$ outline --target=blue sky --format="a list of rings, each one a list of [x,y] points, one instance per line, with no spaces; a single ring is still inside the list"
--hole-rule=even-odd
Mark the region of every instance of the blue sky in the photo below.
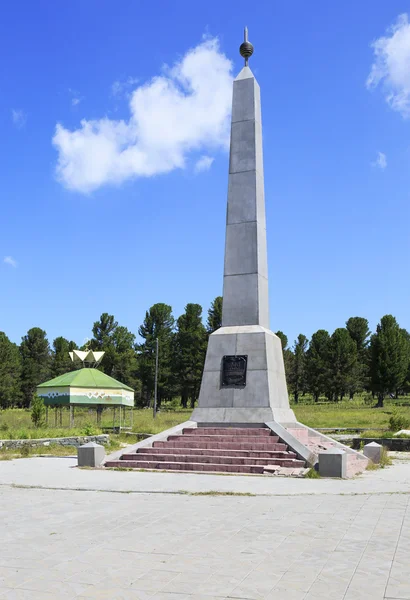
[[[308,336],[321,327],[332,331],[352,316],[366,316],[373,329],[382,315],[390,312],[409,330],[410,186],[410,28],[402,16],[409,8],[408,2],[376,0],[349,1],[337,4],[322,0],[313,3],[261,0],[249,7],[249,2],[136,1],[84,1],[58,2],[18,0],[3,6],[0,27],[0,155],[1,159],[0,282],[0,326],[15,343],[34,325],[46,329],[50,340],[60,334],[81,344],[102,312],[112,313],[121,324],[136,332],[148,307],[157,301],[171,304],[177,317],[187,302],[199,302],[207,312],[211,300],[222,291],[228,160],[226,145],[229,119],[230,79],[243,66],[238,50],[246,23],[255,50],[250,65],[261,86],[262,98],[270,287],[271,329],[285,331],[291,344],[300,331]],[[192,100],[187,84],[196,86],[197,96]]]

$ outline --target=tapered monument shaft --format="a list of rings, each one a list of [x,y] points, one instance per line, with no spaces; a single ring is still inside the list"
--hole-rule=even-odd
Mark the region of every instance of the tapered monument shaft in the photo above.
[[[281,341],[269,328],[268,281],[263,167],[261,111],[259,86],[246,62],[254,51],[245,30],[245,38],[240,47],[240,53],[245,59],[245,66],[233,83],[233,96],[224,273],[222,326],[209,337],[208,345],[198,404],[193,413],[192,420],[202,424],[263,424],[274,420],[284,423],[295,423],[295,415],[289,406]]]
[[[222,326],[258,325],[269,329],[268,281],[263,167],[260,89],[249,67],[245,66],[233,83],[233,96],[227,214],[224,277]]]

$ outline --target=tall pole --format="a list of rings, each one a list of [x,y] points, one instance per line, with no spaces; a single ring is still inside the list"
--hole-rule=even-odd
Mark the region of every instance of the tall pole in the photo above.
[[[156,350],[155,371],[154,392],[153,417],[154,418],[156,417],[157,407],[157,397],[158,377],[158,351],[159,349],[158,338],[156,338]]]

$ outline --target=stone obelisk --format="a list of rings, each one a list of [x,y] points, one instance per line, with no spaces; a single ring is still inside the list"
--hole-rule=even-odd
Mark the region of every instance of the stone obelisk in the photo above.
[[[289,405],[281,343],[280,339],[269,329],[269,310],[267,257],[260,90],[258,83],[248,65],[248,60],[254,51],[245,30],[245,39],[240,48],[240,53],[245,59],[245,65],[233,83],[233,92],[224,274],[222,327],[210,335],[198,404],[191,418],[199,423],[261,424],[274,420],[283,423],[295,422],[295,416]]]

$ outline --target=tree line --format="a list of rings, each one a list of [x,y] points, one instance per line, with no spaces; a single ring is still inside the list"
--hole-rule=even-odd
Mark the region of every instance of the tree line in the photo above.
[[[156,338],[159,343],[158,407],[165,401],[171,401],[184,407],[193,407],[198,397],[209,334],[222,326],[222,298],[217,296],[209,308],[205,326],[203,322],[202,307],[198,304],[190,303],[186,305],[184,313],[175,320],[171,305],[156,303],[146,312],[144,320],[138,330],[140,341],[136,341],[136,335],[116,321],[113,315],[104,312],[92,327],[92,339],[79,349],[76,343],[61,336],[53,340],[51,348],[45,331],[37,327],[30,329],[18,345],[12,343],[4,333],[0,331],[0,408],[15,407],[29,407],[38,384],[77,368],[69,358],[69,351],[75,349],[103,350],[105,354],[98,369],[135,389],[136,407],[150,406],[154,390]],[[358,316],[348,319],[344,328],[338,328],[331,335],[323,328],[314,333],[310,340],[301,333],[290,348],[286,335],[280,331],[275,333],[281,339],[288,387],[294,402],[298,403],[302,395],[310,394],[316,402],[323,396],[329,401],[337,401],[365,391],[372,393],[377,400],[377,406],[382,406],[386,395],[396,396],[410,390],[410,333],[401,328],[393,316],[385,315],[377,326],[376,331],[371,335],[367,319]]]
[[[377,407],[383,407],[384,399],[389,395],[397,397],[402,393],[410,391],[410,334],[398,324],[396,318],[391,315],[384,315],[372,335],[369,329],[368,320],[362,317],[353,317],[348,319],[344,328],[337,328],[332,335],[322,329],[314,333],[309,341],[303,334],[299,334],[292,348],[288,348],[287,336],[280,331],[276,333],[281,339],[289,390],[296,404],[301,396],[309,392],[317,402],[322,395],[329,401],[341,400],[346,397],[353,399],[355,394],[365,391],[370,392],[377,399]]]
[[[222,297],[216,297],[208,311],[206,325],[203,324],[202,307],[198,304],[190,303],[186,305],[184,313],[175,320],[172,311],[172,307],[163,303],[154,304],[147,312],[138,332],[141,341],[136,341],[136,335],[126,327],[118,324],[114,316],[104,312],[92,327],[92,338],[82,347],[62,336],[55,338],[50,346],[46,332],[38,327],[31,328],[18,345],[11,342],[4,332],[0,332],[0,408],[15,407],[29,407],[38,384],[78,368],[70,359],[69,352],[75,349],[103,350],[105,354],[98,368],[108,375],[132,387],[135,391],[136,406],[149,406],[153,398],[155,371],[155,358],[156,338],[159,344],[158,408],[163,400],[179,399],[183,407],[193,406],[198,397],[208,338],[210,334],[221,326],[222,312]]]

